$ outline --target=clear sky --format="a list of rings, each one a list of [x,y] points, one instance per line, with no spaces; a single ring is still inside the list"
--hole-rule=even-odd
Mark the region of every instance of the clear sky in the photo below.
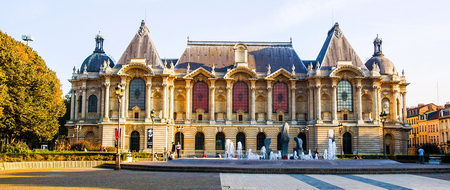
[[[407,81],[411,83],[407,89],[407,106],[415,106],[419,103],[437,103],[441,105],[450,101],[450,45],[450,0],[433,1],[413,0],[403,1],[381,0],[275,0],[271,1],[255,0],[230,0],[224,1],[202,0],[147,0],[121,1],[117,0],[65,1],[6,0],[1,3],[0,20],[0,30],[18,40],[25,34],[34,36],[35,41],[28,44],[45,60],[48,67],[55,71],[62,84],[64,94],[68,93],[71,85],[67,80],[71,77],[73,67],[79,68],[86,57],[90,55],[95,47],[94,38],[100,30],[105,39],[104,48],[107,54],[118,60],[138,29],[141,21],[145,19],[153,40],[161,58],[179,58],[185,49],[187,36],[192,40],[229,40],[252,41],[288,41],[292,36],[294,48],[302,60],[312,60],[316,58],[329,30],[335,22],[339,23],[342,31],[363,62],[373,55],[373,40],[378,33],[383,40],[383,53],[395,64],[399,75],[404,68]]]

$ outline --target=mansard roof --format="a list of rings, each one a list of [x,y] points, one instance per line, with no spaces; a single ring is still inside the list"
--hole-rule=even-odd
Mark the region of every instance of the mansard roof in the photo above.
[[[115,67],[116,68],[120,68],[125,65],[129,64],[132,58],[146,58],[146,64],[154,68],[157,67],[162,67],[162,63],[160,57],[154,44],[150,36],[150,32],[143,20],[139,29],[120,58]]]
[[[296,73],[308,73],[306,68],[292,46],[292,42],[253,42],[231,41],[188,41],[186,48],[174,68],[184,72],[186,69],[189,62],[190,70],[194,70],[201,67],[209,71],[212,71],[212,66],[214,63],[216,72],[227,72],[228,69],[232,69],[235,61],[235,57],[234,46],[239,43],[245,44],[248,48],[248,67],[257,72],[267,72],[268,65],[270,64],[272,72],[282,68],[290,70],[294,64]]]
[[[324,44],[316,60],[320,62],[321,66],[320,70],[330,70],[337,65],[337,61],[351,61],[353,65],[367,71],[366,67],[363,63],[358,56],[355,51],[347,40],[342,32],[339,28],[339,24],[337,22],[328,32],[328,34]]]

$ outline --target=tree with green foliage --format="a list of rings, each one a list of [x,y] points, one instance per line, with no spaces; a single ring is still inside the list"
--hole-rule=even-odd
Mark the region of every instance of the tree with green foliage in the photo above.
[[[2,134],[12,142],[22,140],[26,142],[51,140],[58,131],[59,124],[57,119],[63,116],[66,111],[59,82],[55,72],[49,69],[42,58],[28,46],[14,39],[1,31],[0,32],[0,124],[0,134]]]

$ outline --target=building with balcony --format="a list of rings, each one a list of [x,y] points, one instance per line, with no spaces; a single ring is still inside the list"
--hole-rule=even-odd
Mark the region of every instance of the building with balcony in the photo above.
[[[439,117],[439,124],[441,140],[440,143],[441,151],[444,153],[450,153],[450,138],[449,134],[450,122],[450,105],[448,102],[445,106],[445,109],[440,110]]]
[[[363,63],[343,34],[337,22],[326,34],[325,42],[316,59],[302,61],[292,46],[292,42],[193,41],[188,39],[186,48],[178,59],[161,59],[144,20],[141,25],[122,55],[116,64],[103,51],[103,36],[97,35],[95,52],[87,58],[78,70],[74,68],[72,76],[69,80],[72,84],[70,121],[66,124],[70,135],[74,136],[78,134],[80,140],[88,140],[99,143],[103,146],[116,146],[115,132],[120,120],[119,143],[120,149],[128,151],[161,152],[173,142],[181,141],[184,156],[192,156],[202,154],[215,155],[224,151],[225,140],[229,139],[236,144],[241,141],[244,150],[252,149],[259,151],[263,145],[265,138],[272,138],[270,148],[274,150],[281,149],[278,145],[282,125],[287,122],[290,126],[289,134],[292,140],[289,151],[294,147],[293,137],[302,138],[304,148],[323,152],[328,146],[328,137],[336,139],[338,152],[342,151],[346,154],[383,154],[383,129],[385,134],[385,146],[388,154],[406,154],[408,150],[408,134],[411,128],[407,121],[406,90],[407,83],[404,74],[399,75],[394,65],[382,52],[382,40],[377,37],[374,41],[374,53],[372,58]],[[125,88],[119,113],[119,100],[115,93],[115,87],[119,84]],[[388,114],[384,129],[379,116],[383,110]],[[155,110],[155,117],[151,117],[151,110]],[[80,131],[73,130],[78,126],[82,126]]]
[[[423,114],[431,112],[436,111],[441,107],[431,103],[429,104],[420,104],[416,107],[408,108],[407,111],[407,120],[408,124],[412,127],[412,129],[409,134],[408,154],[412,155],[417,154],[417,151],[419,147],[423,144],[428,142],[428,135],[427,131],[428,127],[423,128],[425,127],[423,126],[428,126],[427,123],[427,117]]]

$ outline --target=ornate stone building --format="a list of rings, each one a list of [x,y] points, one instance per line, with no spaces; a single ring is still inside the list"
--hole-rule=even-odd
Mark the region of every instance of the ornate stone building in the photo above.
[[[285,122],[289,123],[291,140],[295,137],[303,138],[304,148],[323,152],[328,146],[328,136],[336,139],[338,152],[349,154],[382,154],[383,146],[383,129],[379,115],[384,109],[389,115],[385,125],[386,148],[390,154],[406,154],[408,147],[408,133],[411,128],[406,121],[406,89],[407,83],[403,74],[399,76],[394,65],[381,53],[382,41],[377,37],[374,42],[375,55],[364,64],[348,42],[337,23],[328,31],[325,42],[316,60],[301,60],[293,48],[292,42],[243,42],[221,41],[192,41],[188,39],[186,48],[179,59],[161,60],[146,25],[143,21],[139,29],[116,64],[103,52],[103,37],[99,34],[96,38],[96,50],[83,63],[78,71],[74,70],[70,80],[72,84],[71,115],[66,125],[71,136],[100,143],[104,146],[115,146],[115,130],[120,119],[120,149],[125,150],[151,152],[151,148],[160,153],[173,142],[181,141],[184,156],[199,154],[214,155],[218,152],[223,152],[225,142],[228,138],[234,143],[241,142],[245,149],[259,150],[262,146],[265,138],[272,138],[272,150],[282,149],[277,140],[280,134],[281,127]],[[125,87],[120,114],[115,88],[119,84]],[[155,110],[154,127],[152,125],[151,110]],[[77,126],[82,126],[78,132],[73,128]],[[290,152],[294,146],[293,141],[289,146]]]

